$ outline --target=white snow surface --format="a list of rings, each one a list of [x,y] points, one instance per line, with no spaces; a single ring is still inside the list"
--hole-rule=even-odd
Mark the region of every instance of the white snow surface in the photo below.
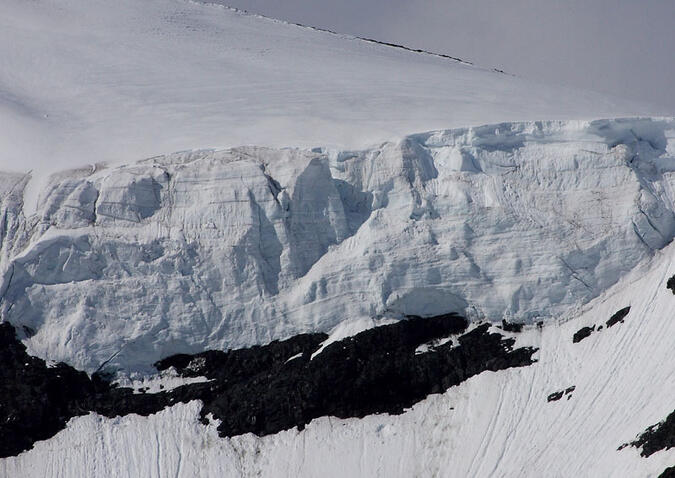
[[[250,15],[219,6],[181,0],[2,0],[0,7],[0,124],[0,170],[27,171],[38,173],[104,161],[129,162],[144,157],[195,148],[227,148],[241,145],[311,147],[319,145],[359,148],[415,132],[507,121],[555,119],[577,119],[674,113],[594,94],[558,87],[548,87],[508,75],[431,55],[415,53]]]
[[[23,208],[23,191],[31,177],[14,174],[1,175],[0,311],[2,319],[37,332],[25,341],[31,353],[50,360],[64,361],[91,373],[113,356],[109,365],[134,373],[170,354],[248,346],[304,332],[361,329],[374,321],[400,318],[403,314],[432,315],[456,311],[474,320],[533,322],[573,317],[584,304],[604,292],[630,270],[670,242],[675,234],[675,120],[630,119],[597,121],[509,123],[420,134],[359,151],[248,148],[171,154],[122,166],[86,168],[61,172],[47,179],[34,212]]]
[[[675,334],[675,297],[666,287],[666,279],[675,273],[675,245],[671,245],[640,264],[614,286],[585,306],[576,319],[528,327],[517,336],[517,345],[533,345],[540,348],[535,365],[498,372],[485,372],[442,394],[432,395],[398,417],[382,414],[359,419],[320,418],[311,422],[303,432],[296,429],[261,438],[249,434],[232,438],[218,438],[215,422],[205,427],[198,422],[199,402],[177,405],[146,418],[133,415],[109,420],[93,414],[72,419],[66,430],[17,457],[0,460],[0,475],[5,476],[178,477],[254,476],[271,477],[376,477],[407,476],[478,477],[654,477],[675,462],[675,448],[642,458],[634,447],[616,449],[671,413],[675,386],[671,339]],[[572,334],[582,326],[603,324],[614,312],[630,304],[631,310],[625,321],[595,333],[578,344],[572,344]],[[570,398],[547,403],[548,394],[575,386]]]

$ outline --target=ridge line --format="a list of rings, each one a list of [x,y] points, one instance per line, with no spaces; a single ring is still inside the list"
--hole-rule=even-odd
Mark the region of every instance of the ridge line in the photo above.
[[[402,44],[384,41],[352,34],[342,33],[329,29],[276,18],[257,13],[250,12],[247,10],[220,3],[216,3],[211,1],[193,0],[188,0],[189,2],[204,5],[220,7],[242,15],[259,18],[278,23],[330,34],[336,36],[351,40],[358,40],[367,43],[380,45],[409,52],[431,56],[454,61],[459,63],[494,72],[511,76],[517,76],[501,69],[492,67],[482,67],[469,60],[442,53],[407,46]]]

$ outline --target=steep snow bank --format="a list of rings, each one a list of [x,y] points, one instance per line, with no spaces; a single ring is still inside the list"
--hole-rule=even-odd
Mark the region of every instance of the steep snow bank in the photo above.
[[[33,214],[22,208],[28,177],[14,174],[1,176],[1,318],[36,332],[25,340],[31,353],[93,371],[113,356],[109,365],[136,371],[169,354],[245,346],[308,331],[328,331],[345,321],[356,323],[378,317],[395,318],[403,314],[429,315],[457,311],[477,320],[532,322],[568,317],[619,280],[627,272],[671,241],[675,233],[675,126],[673,120],[632,119],[585,122],[511,123],[414,135],[373,149],[355,151],[246,148],[173,154],[118,167],[85,168],[57,174],[48,179]]]
[[[359,419],[320,418],[311,422],[304,431],[292,430],[261,438],[250,434],[228,439],[219,438],[214,420],[207,427],[198,422],[200,402],[178,405],[146,418],[132,415],[112,420],[93,415],[72,419],[67,429],[20,456],[0,461],[0,475],[38,477],[55,474],[67,476],[332,476],[357,476],[596,477],[655,476],[675,462],[675,449],[659,451],[644,459],[634,447],[618,448],[672,413],[675,378],[672,357],[675,297],[666,287],[667,279],[675,274],[675,248],[672,244],[622,278],[619,283],[584,307],[576,319],[526,327],[515,344],[538,346],[538,362],[528,367],[478,375],[443,394],[433,395],[400,416],[374,415]],[[605,328],[577,344],[572,342],[573,333],[583,326],[600,325],[625,306],[632,307],[624,322]],[[575,387],[558,401],[547,401],[548,394]]]

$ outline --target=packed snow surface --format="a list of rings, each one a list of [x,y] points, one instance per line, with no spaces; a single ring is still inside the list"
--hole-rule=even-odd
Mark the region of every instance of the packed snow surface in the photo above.
[[[557,119],[582,119],[667,113],[624,101],[558,87],[546,87],[508,75],[432,55],[421,54],[241,13],[220,6],[180,0],[2,0],[0,7],[0,125],[0,169],[41,172],[61,166],[75,167],[102,161],[128,162],[144,157],[195,148],[222,148],[242,145],[312,147],[319,145],[360,148],[416,132],[506,121]]]
[[[654,477],[675,462],[675,449],[662,450],[644,459],[634,447],[618,448],[672,412],[675,387],[671,339],[675,334],[675,296],[666,287],[666,280],[675,274],[675,246],[671,245],[642,262],[615,285],[585,306],[576,319],[528,327],[516,336],[517,344],[538,346],[538,362],[530,366],[480,374],[442,394],[432,395],[400,416],[374,415],[359,419],[320,418],[310,423],[304,431],[292,430],[261,438],[249,434],[231,438],[219,438],[214,421],[207,427],[198,422],[200,402],[177,405],[147,418],[134,415],[109,420],[93,414],[72,419],[66,430],[17,457],[0,460],[0,476],[40,477],[47,476],[126,476],[163,477],[167,476],[360,477],[422,476],[463,477]],[[580,343],[572,344],[572,334],[582,326],[603,325],[615,312],[627,306],[632,307],[624,322],[594,333]],[[557,401],[547,402],[548,394],[573,387],[574,391]]]
[[[675,124],[674,120],[630,119],[592,121],[511,123],[417,134],[365,150],[240,148],[171,154],[122,166],[86,168],[60,172],[44,180],[35,209],[25,207],[31,175],[1,174],[0,234],[1,318],[26,329],[26,343],[33,354],[93,372],[104,364],[132,372],[145,370],[155,361],[173,353],[242,347],[310,331],[358,331],[379,320],[397,319],[405,314],[432,315],[456,311],[474,320],[537,322],[568,318],[673,239],[675,232]]]

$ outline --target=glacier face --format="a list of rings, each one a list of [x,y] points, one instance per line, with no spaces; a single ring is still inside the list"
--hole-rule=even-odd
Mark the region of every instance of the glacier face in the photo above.
[[[628,119],[575,122],[510,123],[420,134],[360,151],[277,149],[245,147],[219,151],[193,151],[157,157],[118,167],[97,166],[58,173],[41,183],[37,206],[31,205],[31,177],[18,174],[0,175],[2,191],[1,220],[2,319],[26,328],[25,342],[33,354],[95,372],[104,363],[129,371],[147,370],[152,362],[173,353],[246,346],[309,331],[328,331],[345,322],[457,311],[475,320],[537,322],[570,317],[641,262],[670,242],[675,234],[675,122],[671,119]]]

